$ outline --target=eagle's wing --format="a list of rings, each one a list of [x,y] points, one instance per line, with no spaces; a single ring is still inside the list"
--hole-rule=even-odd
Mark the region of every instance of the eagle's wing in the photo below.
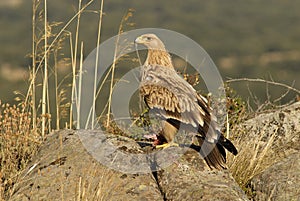
[[[205,98],[200,95],[198,95],[194,88],[181,77],[177,73],[174,69],[163,67],[165,66],[149,65],[144,67],[140,87],[140,94],[149,108],[154,110],[161,118],[169,120],[174,120],[187,125],[190,125],[196,129],[205,137],[209,128],[211,121],[211,110]],[[217,140],[218,136],[213,132],[209,132],[211,136],[207,136],[209,141],[214,142]]]

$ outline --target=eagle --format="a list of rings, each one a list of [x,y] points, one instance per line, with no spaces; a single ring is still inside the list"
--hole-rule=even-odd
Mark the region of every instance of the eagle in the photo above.
[[[233,154],[236,155],[238,152],[232,142],[225,137],[220,130],[207,99],[196,91],[189,83],[178,74],[173,65],[171,56],[166,49],[164,43],[154,34],[150,33],[141,35],[135,39],[135,43],[146,46],[148,51],[146,59],[142,67],[141,74],[141,80],[139,88],[140,96],[147,106],[162,122],[162,129],[158,136],[159,142],[155,144],[156,148],[166,148],[170,146],[179,146],[174,141],[176,133],[181,129],[186,131],[195,133],[200,147],[197,151],[200,151],[209,167],[219,169],[226,169],[226,149]]]

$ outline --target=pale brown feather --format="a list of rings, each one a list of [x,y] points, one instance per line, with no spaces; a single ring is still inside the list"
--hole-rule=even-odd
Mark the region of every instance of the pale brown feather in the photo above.
[[[197,130],[199,126],[204,127],[204,120],[210,123],[210,116],[206,114],[209,113],[207,106],[202,108],[199,104],[200,102],[203,106],[206,102],[202,100],[193,87],[189,84],[177,74],[175,70],[161,66],[155,66],[150,65],[144,66],[140,87],[140,94],[144,99],[145,102],[150,109],[154,109],[161,118],[165,119],[172,118],[181,122],[188,125],[192,125]]]
[[[163,48],[162,50],[154,49],[149,49],[148,52],[147,58],[144,64],[145,65],[158,65],[173,68],[173,66],[170,54]]]

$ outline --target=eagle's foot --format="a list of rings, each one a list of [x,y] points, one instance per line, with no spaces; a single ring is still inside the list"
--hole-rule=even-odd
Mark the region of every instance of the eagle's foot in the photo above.
[[[161,148],[165,149],[169,147],[173,147],[171,146],[175,147],[174,146],[178,147],[179,145],[179,144],[172,142],[168,143],[165,143],[160,145],[156,145],[155,147],[156,149]]]

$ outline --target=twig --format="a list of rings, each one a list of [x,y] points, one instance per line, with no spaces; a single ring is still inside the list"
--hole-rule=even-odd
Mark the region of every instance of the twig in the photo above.
[[[286,92],[276,99],[275,98],[274,103],[278,102],[286,96],[290,91],[290,89],[287,89]],[[292,86],[293,87],[295,83],[295,81],[293,81]]]
[[[258,78],[238,78],[236,79],[231,79],[226,81],[226,83],[239,82],[243,81],[254,82],[261,82],[274,85],[284,87],[290,89],[290,90],[295,92],[299,94],[300,94],[300,90],[297,89],[290,86],[286,84],[276,82],[272,81],[270,81]]]

